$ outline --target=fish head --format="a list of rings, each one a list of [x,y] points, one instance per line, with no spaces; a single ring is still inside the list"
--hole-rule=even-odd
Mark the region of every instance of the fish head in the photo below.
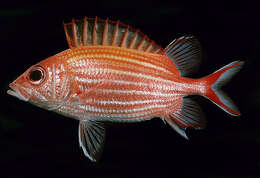
[[[49,110],[53,110],[64,102],[64,101],[68,96],[70,92],[69,82],[69,78],[66,72],[66,67],[58,57],[52,56],[42,61],[37,64],[32,66],[28,69],[21,75],[15,80],[8,85],[11,89],[7,91],[8,94],[16,97],[21,100],[26,101],[38,106]]]

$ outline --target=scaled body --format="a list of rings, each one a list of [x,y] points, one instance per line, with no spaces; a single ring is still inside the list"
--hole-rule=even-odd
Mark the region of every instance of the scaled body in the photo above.
[[[167,115],[180,107],[181,102],[178,101],[185,95],[190,94],[201,94],[205,89],[203,81],[180,77],[179,72],[171,61],[166,57],[162,55],[156,54],[145,53],[128,49],[124,49],[117,47],[92,46],[90,47],[82,47],[62,52],[56,56],[58,61],[63,61],[72,85],[74,86],[71,95],[77,97],[77,104],[68,102],[59,108],[57,112],[73,114],[74,118],[84,119],[89,116],[112,120],[124,119],[131,120],[136,120],[147,119],[156,116],[162,116]]]

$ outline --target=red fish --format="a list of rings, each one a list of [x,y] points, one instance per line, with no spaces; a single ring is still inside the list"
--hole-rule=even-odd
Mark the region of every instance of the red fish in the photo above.
[[[70,23],[65,23],[64,27],[69,49],[48,58],[32,66],[14,81],[10,85],[9,94],[40,107],[60,114],[65,116],[79,120],[79,141],[85,155],[92,161],[97,161],[102,153],[105,137],[105,129],[104,122],[134,122],[145,121],[156,117],[165,121],[182,136],[186,138],[185,129],[191,127],[198,129],[204,128],[206,124],[200,106],[188,95],[200,95],[206,97],[226,112],[234,116],[239,116],[240,112],[230,99],[220,88],[230,80],[239,70],[243,66],[243,61],[236,61],[227,65],[208,76],[198,79],[186,77],[197,71],[201,58],[201,48],[197,39],[192,36],[184,36],[174,40],[164,49],[151,40],[141,32],[119,22],[94,18],[85,18],[81,20],[74,20]]]

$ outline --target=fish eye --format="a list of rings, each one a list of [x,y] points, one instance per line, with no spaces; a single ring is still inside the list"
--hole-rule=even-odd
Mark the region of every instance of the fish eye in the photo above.
[[[43,82],[45,78],[45,71],[42,67],[38,66],[35,67],[30,70],[28,77],[31,83],[34,84],[39,84]]]

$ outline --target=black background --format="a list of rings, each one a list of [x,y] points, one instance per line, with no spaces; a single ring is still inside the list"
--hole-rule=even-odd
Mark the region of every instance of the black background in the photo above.
[[[202,3],[150,2],[145,3],[129,1],[123,1],[114,3],[110,1],[54,2],[49,1],[44,3],[33,3],[15,2],[7,8],[0,8],[0,33],[1,83],[0,144],[0,176],[4,178],[9,177],[113,177],[207,177],[219,178],[228,177],[260,177],[260,120],[259,116],[260,96],[259,72],[260,56],[260,28],[259,23],[260,9],[257,3],[248,2]],[[141,30],[160,45],[165,46],[175,38],[189,34],[196,36],[202,44],[204,59],[199,73],[193,77],[202,77],[235,60],[242,60],[246,61],[244,68],[224,89],[234,101],[242,113],[242,117],[231,117],[209,101],[201,97],[194,97],[201,104],[207,118],[208,124],[207,128],[203,130],[188,129],[189,141],[185,140],[168,126],[158,119],[136,124],[122,124],[110,125],[107,130],[107,137],[103,155],[99,163],[92,163],[84,155],[79,147],[77,134],[78,122],[41,109],[7,95],[8,84],[33,64],[68,48],[66,42],[62,24],[69,21],[73,18],[81,18],[85,16],[92,17],[109,18],[113,20],[119,20]]]

